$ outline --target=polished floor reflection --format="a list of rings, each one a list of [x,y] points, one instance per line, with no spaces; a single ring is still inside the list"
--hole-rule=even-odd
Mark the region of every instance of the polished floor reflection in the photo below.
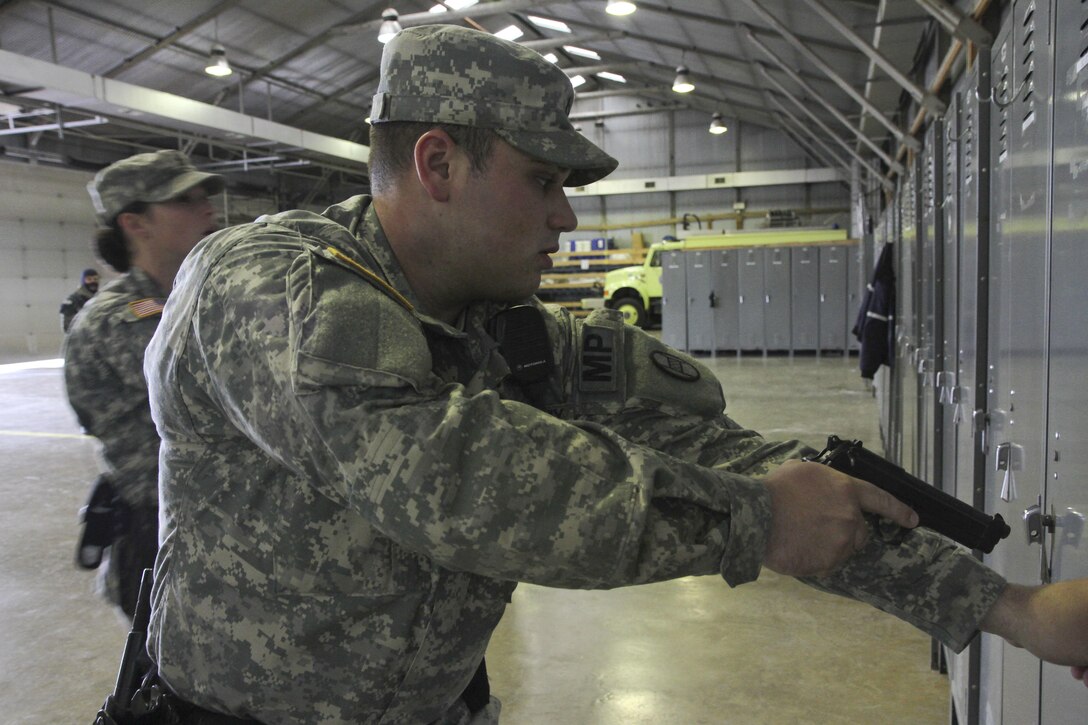
[[[718,578],[706,577],[605,592],[572,592],[521,585],[487,655],[493,690],[504,700],[503,722],[513,725],[582,725],[734,723],[893,724],[927,725],[948,722],[948,679],[930,669],[930,640],[909,626],[864,605],[818,593],[787,578],[765,573],[758,582],[732,590]],[[93,576],[73,566],[76,514],[95,471],[93,441],[78,435],[75,422],[65,403],[59,369],[13,370],[0,368],[0,455],[6,466],[0,485],[0,695],[4,724],[88,723],[112,686],[125,632],[114,613],[91,593]],[[859,438],[879,448],[875,403],[849,360],[836,357],[722,357],[708,361],[724,383],[731,416],[771,438],[798,437],[817,447],[829,433]]]

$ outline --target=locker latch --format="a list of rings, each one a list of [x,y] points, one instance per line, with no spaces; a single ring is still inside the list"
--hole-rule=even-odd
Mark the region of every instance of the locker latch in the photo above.
[[[956,373],[947,371],[938,373],[936,378],[939,391],[939,400],[941,404],[954,406],[952,423],[957,426],[964,421],[963,391],[956,383]]]
[[[956,375],[952,372],[945,371],[937,373],[936,381],[939,392],[939,403],[947,405],[952,403],[952,399],[953,393],[956,389]]]
[[[978,408],[973,411],[972,416],[972,431],[974,435],[978,436],[978,443],[981,452],[985,455],[988,449],[987,430],[989,423],[989,417],[984,409]]]
[[[1023,448],[1019,445],[1007,442],[998,445],[996,451],[996,461],[995,470],[1004,471],[1004,476],[1000,496],[1003,501],[1010,502],[1018,498],[1014,472],[1023,470]]]
[[[1056,517],[1052,514],[1047,514],[1043,512],[1040,502],[1024,510],[1023,517],[1025,524],[1028,544],[1039,544],[1042,548],[1040,559],[1040,581],[1045,584],[1050,582],[1052,578],[1051,562],[1047,550],[1047,544],[1044,531],[1053,535],[1056,527]]]
[[[1056,521],[1053,515],[1043,513],[1042,508],[1040,504],[1036,504],[1024,510],[1023,517],[1026,528],[1027,540],[1029,544],[1042,543],[1042,538],[1044,530],[1049,533],[1053,533],[1055,530]]]
[[[921,377],[920,384],[924,387],[929,387],[933,385],[934,369],[934,360],[924,356],[926,351],[919,349],[915,352],[919,359],[917,365],[917,369],[918,373]]]

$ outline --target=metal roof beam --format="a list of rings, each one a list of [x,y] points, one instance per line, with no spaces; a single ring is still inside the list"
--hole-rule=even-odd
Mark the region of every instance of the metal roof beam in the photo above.
[[[242,0],[223,0],[216,5],[183,25],[178,27],[170,34],[157,40],[147,48],[103,73],[103,77],[115,77],[163,49],[173,44],[178,40],[228,9],[238,4]]]
[[[683,10],[676,7],[664,6],[659,6],[644,2],[639,2],[638,8],[679,18],[717,26],[729,27],[740,30],[744,25],[741,21],[727,20],[719,16]],[[805,35],[800,37],[809,45],[826,48],[832,50],[854,54],[856,50],[852,46],[829,41],[822,38]],[[774,31],[760,28],[754,32],[772,36],[776,35]]]
[[[901,129],[833,69],[778,20],[754,0],[741,0],[783,37],[791,41],[800,53],[830,78],[837,85],[891,132],[896,136],[900,143],[920,149],[920,143],[905,131]],[[767,54],[777,59],[774,53],[754,36],[749,29],[748,34],[749,39],[754,42]]]
[[[427,11],[398,16],[398,21],[403,28],[440,22],[451,23],[457,20],[466,20],[504,13],[511,13],[533,9],[567,0],[497,0],[496,2],[482,3],[459,10],[440,13],[432,13]],[[364,22],[344,24],[333,31],[341,34],[359,31],[379,29],[383,21],[381,18]]]
[[[993,35],[973,18],[941,0],[915,0],[920,6],[936,19],[954,36],[966,42],[971,42],[984,47],[991,47],[993,43]]]
[[[883,178],[883,173],[846,144],[842,139],[832,133],[817,120],[817,125],[821,125],[821,127],[831,140],[833,140],[843,148],[847,153],[873,172],[878,177]],[[806,128],[804,124],[779,101],[775,98],[771,98],[772,104],[794,121],[800,128]],[[819,138],[813,134],[814,140]]]
[[[913,82],[904,74],[886,57],[854,31],[819,0],[803,0],[830,25],[849,40],[923,106],[936,116],[944,113],[948,108],[942,101]]]
[[[901,165],[857,128],[850,123],[845,117],[821,98],[816,98],[826,108],[863,143],[867,146],[889,166],[901,173],[902,169]],[[806,105],[802,103],[761,65],[759,65],[760,70],[766,79],[784,95],[789,98],[816,122],[825,128],[827,128]]]

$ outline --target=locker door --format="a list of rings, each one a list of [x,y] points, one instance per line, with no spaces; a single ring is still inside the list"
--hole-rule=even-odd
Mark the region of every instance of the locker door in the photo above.
[[[818,274],[819,265],[817,247],[804,246],[791,249],[791,303],[792,349],[796,351],[814,351],[818,349],[819,339],[819,325],[818,302],[819,295]]]
[[[973,144],[971,124],[975,112],[964,113],[963,106],[968,94],[973,95],[975,84],[972,76],[968,74],[953,92],[945,119],[944,182],[942,209],[944,232],[943,258],[945,282],[943,286],[944,336],[937,385],[944,432],[942,444],[942,468],[940,478],[944,490],[969,503],[973,503],[971,469],[962,467],[959,454],[967,461],[973,460],[971,440],[963,441],[963,431],[970,432],[971,420],[964,390],[973,383],[973,376],[965,375],[965,357],[970,346],[960,339],[965,316],[973,316],[975,307],[972,300],[969,313],[966,299],[973,294],[976,285],[962,270],[974,266],[973,240],[966,239],[963,230],[963,205],[971,193],[965,188],[961,189],[961,181],[966,185],[963,156]],[[975,725],[979,722],[978,705],[978,647],[974,643],[959,655],[946,650],[953,705],[959,725]],[[969,476],[965,481],[961,477],[961,471]]]
[[[711,254],[709,250],[697,250],[684,252],[687,284],[687,350],[692,351],[712,351],[714,347],[714,323],[712,315],[713,311],[711,304]]]
[[[1049,107],[1049,4],[1035,0],[1014,2],[1007,22],[1008,34],[993,51],[994,137],[993,252],[990,259],[989,402],[991,460],[1009,459],[1010,476],[988,464],[988,505],[1010,522],[1021,522],[1024,509],[1041,502],[1046,465],[1045,446],[1047,387],[1048,209],[1048,164],[1051,152]],[[1001,694],[998,721],[1011,725],[1038,721],[1040,660],[1005,643],[990,643],[984,653],[985,687]],[[1022,535],[996,548],[988,561],[1010,580],[1029,583],[1040,581],[1041,547],[1027,545]],[[987,697],[986,708],[996,707],[995,697]]]
[[[1046,545],[1054,580],[1088,576],[1088,544],[1084,541],[1085,516],[1088,512],[1088,392],[1084,384],[1088,370],[1088,327],[1084,321],[1084,310],[1088,308],[1088,245],[1088,189],[1084,175],[1088,170],[1088,120],[1083,103],[1088,86],[1088,69],[1084,60],[1088,44],[1082,28],[1088,28],[1088,4],[1061,2],[1056,7],[1055,72],[1053,98],[1054,132],[1049,375],[1046,490],[1044,508],[1055,516],[1055,530]],[[1085,695],[1083,686],[1069,678],[1068,668],[1042,665],[1041,721],[1049,725],[1066,725],[1085,720]],[[1037,83],[1034,93],[1042,103],[1047,89]]]
[[[846,248],[840,245],[821,246],[818,253],[819,261],[819,321],[820,349],[828,351],[842,351],[846,349],[845,321],[847,271]]]
[[[861,278],[861,270],[870,265],[863,265],[864,243],[860,243],[847,249],[847,290],[845,326],[848,352],[860,352],[860,342],[851,332],[862,298],[862,291],[865,287],[866,281]]]
[[[916,328],[916,282],[920,273],[917,268],[918,218],[918,185],[920,161],[917,157],[901,187],[899,210],[899,237],[897,279],[896,319],[897,358],[895,368],[894,400],[899,407],[897,414],[899,425],[897,447],[897,463],[910,472],[915,472],[918,401],[917,351],[918,347],[918,332]]]
[[[765,281],[764,300],[765,304],[764,325],[764,333],[767,350],[785,351],[791,349],[791,321],[790,312],[791,300],[790,249],[785,247],[765,249]]]
[[[739,293],[738,297],[739,307],[739,337],[741,350],[763,350],[765,346],[764,329],[764,282],[765,250],[760,248],[739,249]]]
[[[922,158],[922,224],[920,230],[921,265],[919,306],[920,336],[918,359],[919,408],[918,423],[918,444],[916,469],[922,479],[939,486],[938,474],[941,468],[942,419],[937,415],[938,399],[936,385],[937,362],[943,358],[943,313],[940,307],[943,281],[943,215],[938,213],[938,203],[943,191],[943,122],[937,118],[927,130]]]
[[[686,274],[684,252],[680,250],[669,250],[662,252],[662,341],[667,345],[682,350],[687,350],[687,303]]]
[[[713,310],[716,350],[739,350],[739,300],[738,251],[733,249],[711,251],[712,289],[714,293],[716,305]]]

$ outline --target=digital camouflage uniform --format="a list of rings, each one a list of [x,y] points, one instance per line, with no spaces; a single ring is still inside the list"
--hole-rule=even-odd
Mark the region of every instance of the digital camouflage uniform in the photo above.
[[[95,294],[84,285],[82,285],[68,296],[62,304],[59,310],[62,318],[62,330],[66,333],[70,330],[72,322],[75,317],[85,305]]]
[[[154,564],[157,534],[158,437],[149,409],[147,388],[143,374],[144,351],[159,322],[165,294],[142,270],[135,268],[102,288],[76,318],[65,340],[65,381],[69,402],[86,432],[100,440],[104,470],[119,498],[132,509],[132,531],[110,547],[110,560],[101,570],[108,598],[132,613],[139,584],[139,571]]]
[[[456,328],[422,314],[366,197],[355,197],[320,214],[290,211],[210,236],[187,258],[146,361],[153,411],[163,437],[161,494],[163,543],[156,573],[149,647],[166,681],[184,698],[208,708],[273,723],[426,723],[443,717],[471,677],[517,581],[569,588],[609,588],[699,574],[719,574],[735,586],[757,578],[770,526],[769,492],[755,479],[779,461],[808,452],[797,443],[769,443],[725,417],[721,388],[701,363],[667,348],[606,309],[581,322],[559,308],[545,313],[556,370],[531,396],[509,381],[509,369],[488,329],[501,305],[471,305]],[[840,572],[815,584],[866,601],[906,619],[958,650],[967,645],[1004,582],[955,545],[925,531],[880,531]]]

